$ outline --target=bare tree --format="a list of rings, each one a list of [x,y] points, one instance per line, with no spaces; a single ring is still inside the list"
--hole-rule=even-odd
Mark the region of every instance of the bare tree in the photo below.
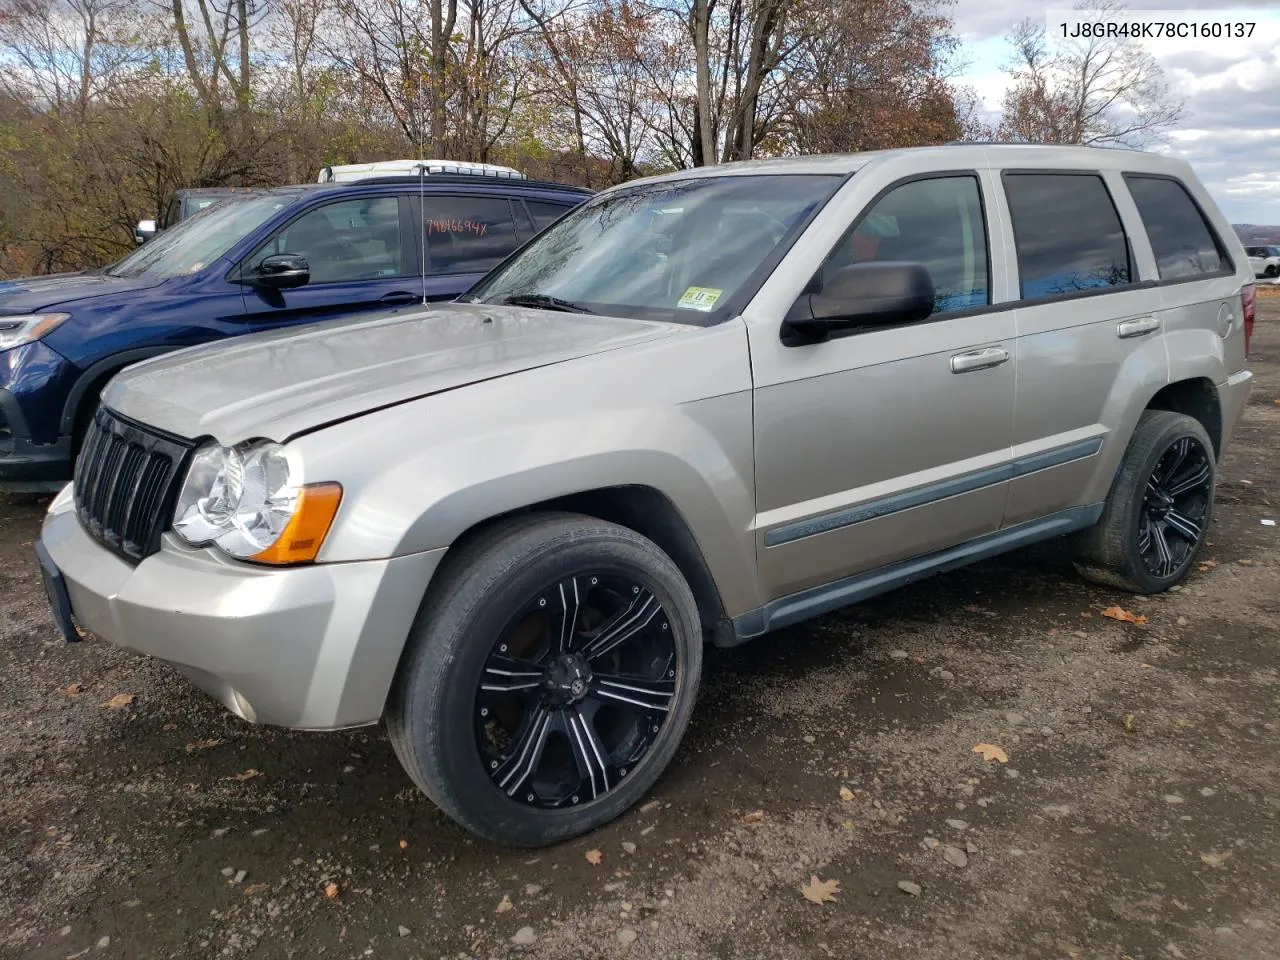
[[[146,59],[146,52],[128,42],[133,18],[131,4],[124,0],[0,0],[0,62],[10,64],[0,72],[0,90],[13,98],[58,112],[74,107],[82,121],[91,99],[105,94]]]
[[[1181,118],[1183,105],[1171,94],[1157,61],[1136,42],[1122,37],[1081,38],[1050,46],[1043,24],[1027,20],[1016,25],[1008,37],[1014,53],[1011,71],[1014,82],[1004,98],[1004,115],[998,131],[1002,139],[1026,142],[1140,146],[1158,139]],[[1126,9],[1121,0],[1084,0],[1075,7],[1088,13],[1090,20],[1113,20]]]

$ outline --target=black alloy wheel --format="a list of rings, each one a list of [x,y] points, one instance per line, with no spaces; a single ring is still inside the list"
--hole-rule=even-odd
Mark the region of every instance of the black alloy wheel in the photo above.
[[[561,808],[599,799],[618,786],[646,755],[670,713],[681,665],[667,615],[651,590],[630,578],[600,571],[579,573],[549,585],[530,600],[493,644],[476,692],[475,731],[477,748],[494,785],[510,798],[543,809]]]
[[[700,679],[704,637],[697,602],[681,571],[660,547],[633,529],[568,512],[521,515],[493,524],[450,549],[443,569],[434,576],[399,665],[385,712],[394,752],[413,781],[452,819],[483,838],[515,846],[542,846],[580,835],[617,817],[642,798],[671,761],[690,722]]]
[[[1165,410],[1146,410],[1141,414],[1125,450],[1097,524],[1073,536],[1071,544],[1076,569],[1082,576],[1099,584],[1138,593],[1159,593],[1184,580],[1205,540],[1212,514],[1216,474],[1215,449],[1204,424],[1189,415]]]
[[[1167,578],[1186,565],[1204,538],[1212,497],[1214,474],[1211,456],[1197,438],[1184,435],[1166,449],[1148,479],[1138,520],[1137,548],[1148,570],[1156,577]]]

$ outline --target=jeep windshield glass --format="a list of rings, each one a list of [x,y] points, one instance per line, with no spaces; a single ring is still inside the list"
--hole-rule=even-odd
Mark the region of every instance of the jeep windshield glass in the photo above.
[[[785,252],[811,214],[833,194],[844,178],[834,175],[738,175],[692,178],[641,185],[589,201],[552,226],[509,261],[482,280],[462,299],[475,303],[519,303],[585,312],[699,324],[716,323],[762,268]]]
[[[237,242],[291,202],[293,197],[288,194],[255,197],[229,198],[205,209],[162,233],[107,269],[107,275],[126,277],[168,277],[195,273],[219,258]]]

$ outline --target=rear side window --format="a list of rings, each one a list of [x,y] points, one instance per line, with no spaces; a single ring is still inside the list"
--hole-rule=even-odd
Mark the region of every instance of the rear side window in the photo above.
[[[1182,184],[1172,179],[1126,174],[1125,179],[1139,212],[1152,247],[1161,280],[1183,278],[1230,271],[1231,267],[1223,254],[1221,245],[1203,215]]]
[[[547,202],[530,200],[524,202],[533,220],[535,229],[540,231],[570,210],[572,206]]]
[[[1023,299],[1040,299],[1128,284],[1133,282],[1127,240],[1118,213],[1102,178],[1096,175],[1021,173],[1006,173],[1003,179],[1011,213]]]
[[[877,261],[915,261],[928,268],[935,288],[935,315],[989,304],[987,238],[978,179],[967,174],[909,181],[890,190],[871,207],[840,242],[823,266],[823,273],[857,263]]]
[[[476,196],[426,196],[424,200],[424,231],[430,272],[438,274],[486,272],[507,257],[519,244],[510,202],[503,198]]]

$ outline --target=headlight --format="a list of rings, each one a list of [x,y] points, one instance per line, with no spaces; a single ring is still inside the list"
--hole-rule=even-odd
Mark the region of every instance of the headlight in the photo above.
[[[69,319],[70,315],[63,313],[48,313],[44,314],[0,316],[0,350],[4,350],[38,340]]]
[[[232,557],[276,564],[304,562],[315,558],[340,504],[342,487],[335,483],[303,484],[300,466],[289,458],[277,443],[253,441],[230,447],[213,444],[200,448],[193,457],[175,511],[173,528],[184,540],[194,545],[213,544]]]

